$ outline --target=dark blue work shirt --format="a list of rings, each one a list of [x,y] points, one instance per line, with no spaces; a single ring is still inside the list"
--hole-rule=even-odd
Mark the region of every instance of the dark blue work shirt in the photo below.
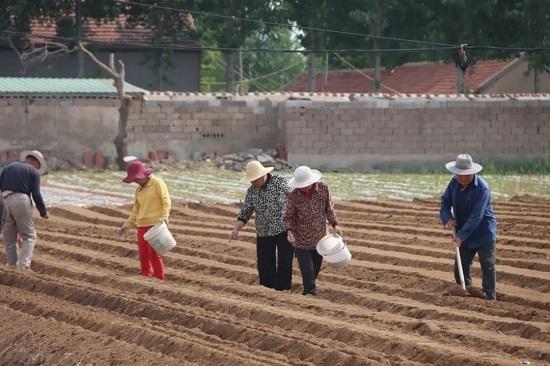
[[[5,167],[0,175],[0,191],[12,191],[18,193],[23,193],[29,195],[33,200],[38,210],[43,217],[47,212],[40,190],[40,175],[37,169],[29,164],[22,162],[14,162],[9,164]]]
[[[440,219],[444,223],[451,219],[456,220],[456,234],[464,243],[469,248],[477,248],[488,245],[496,241],[496,221],[491,203],[491,191],[484,179],[476,175],[473,180],[466,189],[461,190],[461,186],[455,177],[451,180],[441,198]]]

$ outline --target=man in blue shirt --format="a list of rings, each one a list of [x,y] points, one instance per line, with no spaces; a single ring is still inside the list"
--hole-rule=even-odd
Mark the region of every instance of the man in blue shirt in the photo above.
[[[453,241],[459,248],[466,286],[472,286],[470,271],[471,265],[477,252],[482,272],[482,287],[486,298],[496,301],[496,278],[495,273],[496,251],[496,221],[491,203],[491,191],[486,181],[477,175],[482,169],[481,165],[474,163],[470,155],[466,154],[459,154],[455,161],[446,164],[446,168],[455,175],[451,180],[441,198],[440,217],[444,227],[453,229]],[[456,283],[460,283],[456,260],[454,268]]]
[[[33,215],[33,200],[42,218],[47,219],[49,216],[43,201],[40,190],[40,175],[45,172],[47,165],[41,153],[36,151],[22,151],[20,161],[11,163],[5,167],[0,175],[0,189],[4,204],[4,213],[2,231],[8,265],[24,270],[29,270],[37,237]],[[18,253],[17,242],[18,234],[22,238],[23,244],[20,253]]]

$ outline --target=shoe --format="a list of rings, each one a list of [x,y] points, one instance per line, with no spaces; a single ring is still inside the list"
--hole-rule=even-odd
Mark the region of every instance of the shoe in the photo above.
[[[303,292],[303,295],[306,296],[310,295],[311,296],[316,296],[316,292],[314,289],[313,291]]]
[[[485,292],[484,291],[483,297],[488,300],[494,301],[498,300],[496,298],[496,295],[489,294]]]
[[[16,266],[19,271],[24,272],[32,272],[32,271],[29,266],[21,265],[17,264],[19,265]]]

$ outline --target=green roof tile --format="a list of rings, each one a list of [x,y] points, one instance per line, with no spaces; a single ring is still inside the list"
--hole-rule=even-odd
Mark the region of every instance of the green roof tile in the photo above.
[[[95,95],[104,95],[115,96],[117,92],[113,84],[113,79],[99,79],[77,78],[43,78],[21,77],[0,77],[0,94],[45,94],[47,95],[54,94]],[[127,94],[132,94],[147,93],[148,91],[126,82],[125,85]]]

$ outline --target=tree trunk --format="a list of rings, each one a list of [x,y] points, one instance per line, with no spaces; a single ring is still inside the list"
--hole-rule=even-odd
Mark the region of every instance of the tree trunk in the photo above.
[[[307,66],[308,64],[308,91],[311,92],[315,92],[316,90],[316,82],[315,61],[315,54],[311,51],[308,55]]]
[[[464,92],[464,73],[461,68],[457,65],[456,66],[456,72],[457,78],[456,76],[457,94],[465,93]]]
[[[229,51],[226,55],[226,91],[232,93],[235,91],[235,53],[231,51]]]
[[[98,59],[81,43],[79,43],[80,50],[87,54],[98,66],[109,74],[113,78],[120,102],[119,112],[118,131],[117,135],[113,141],[117,154],[117,164],[120,170],[126,170],[126,164],[123,159],[127,154],[127,125],[131,103],[131,97],[126,95],[125,90],[125,64],[119,59],[119,70],[116,70],[114,54],[111,52],[109,59],[109,66],[106,65]]]
[[[81,0],[76,0],[75,7],[75,14],[76,34],[77,42],[81,43],[80,42],[82,37],[82,21],[81,4]],[[84,75],[84,55],[83,51],[79,49],[77,52],[78,65],[77,70],[77,76],[81,79]]]
[[[128,121],[131,103],[131,98],[126,96],[121,100],[121,104],[119,110],[118,133],[114,140],[113,140],[117,154],[117,164],[120,170],[126,170],[126,164],[123,160],[123,157],[127,155],[127,123]]]
[[[376,92],[380,92],[381,86],[381,77],[380,73],[381,61],[381,54],[378,52],[376,52],[375,55],[374,79],[374,84],[375,90]],[[378,39],[374,38],[373,42],[375,51],[376,50],[378,50]]]

